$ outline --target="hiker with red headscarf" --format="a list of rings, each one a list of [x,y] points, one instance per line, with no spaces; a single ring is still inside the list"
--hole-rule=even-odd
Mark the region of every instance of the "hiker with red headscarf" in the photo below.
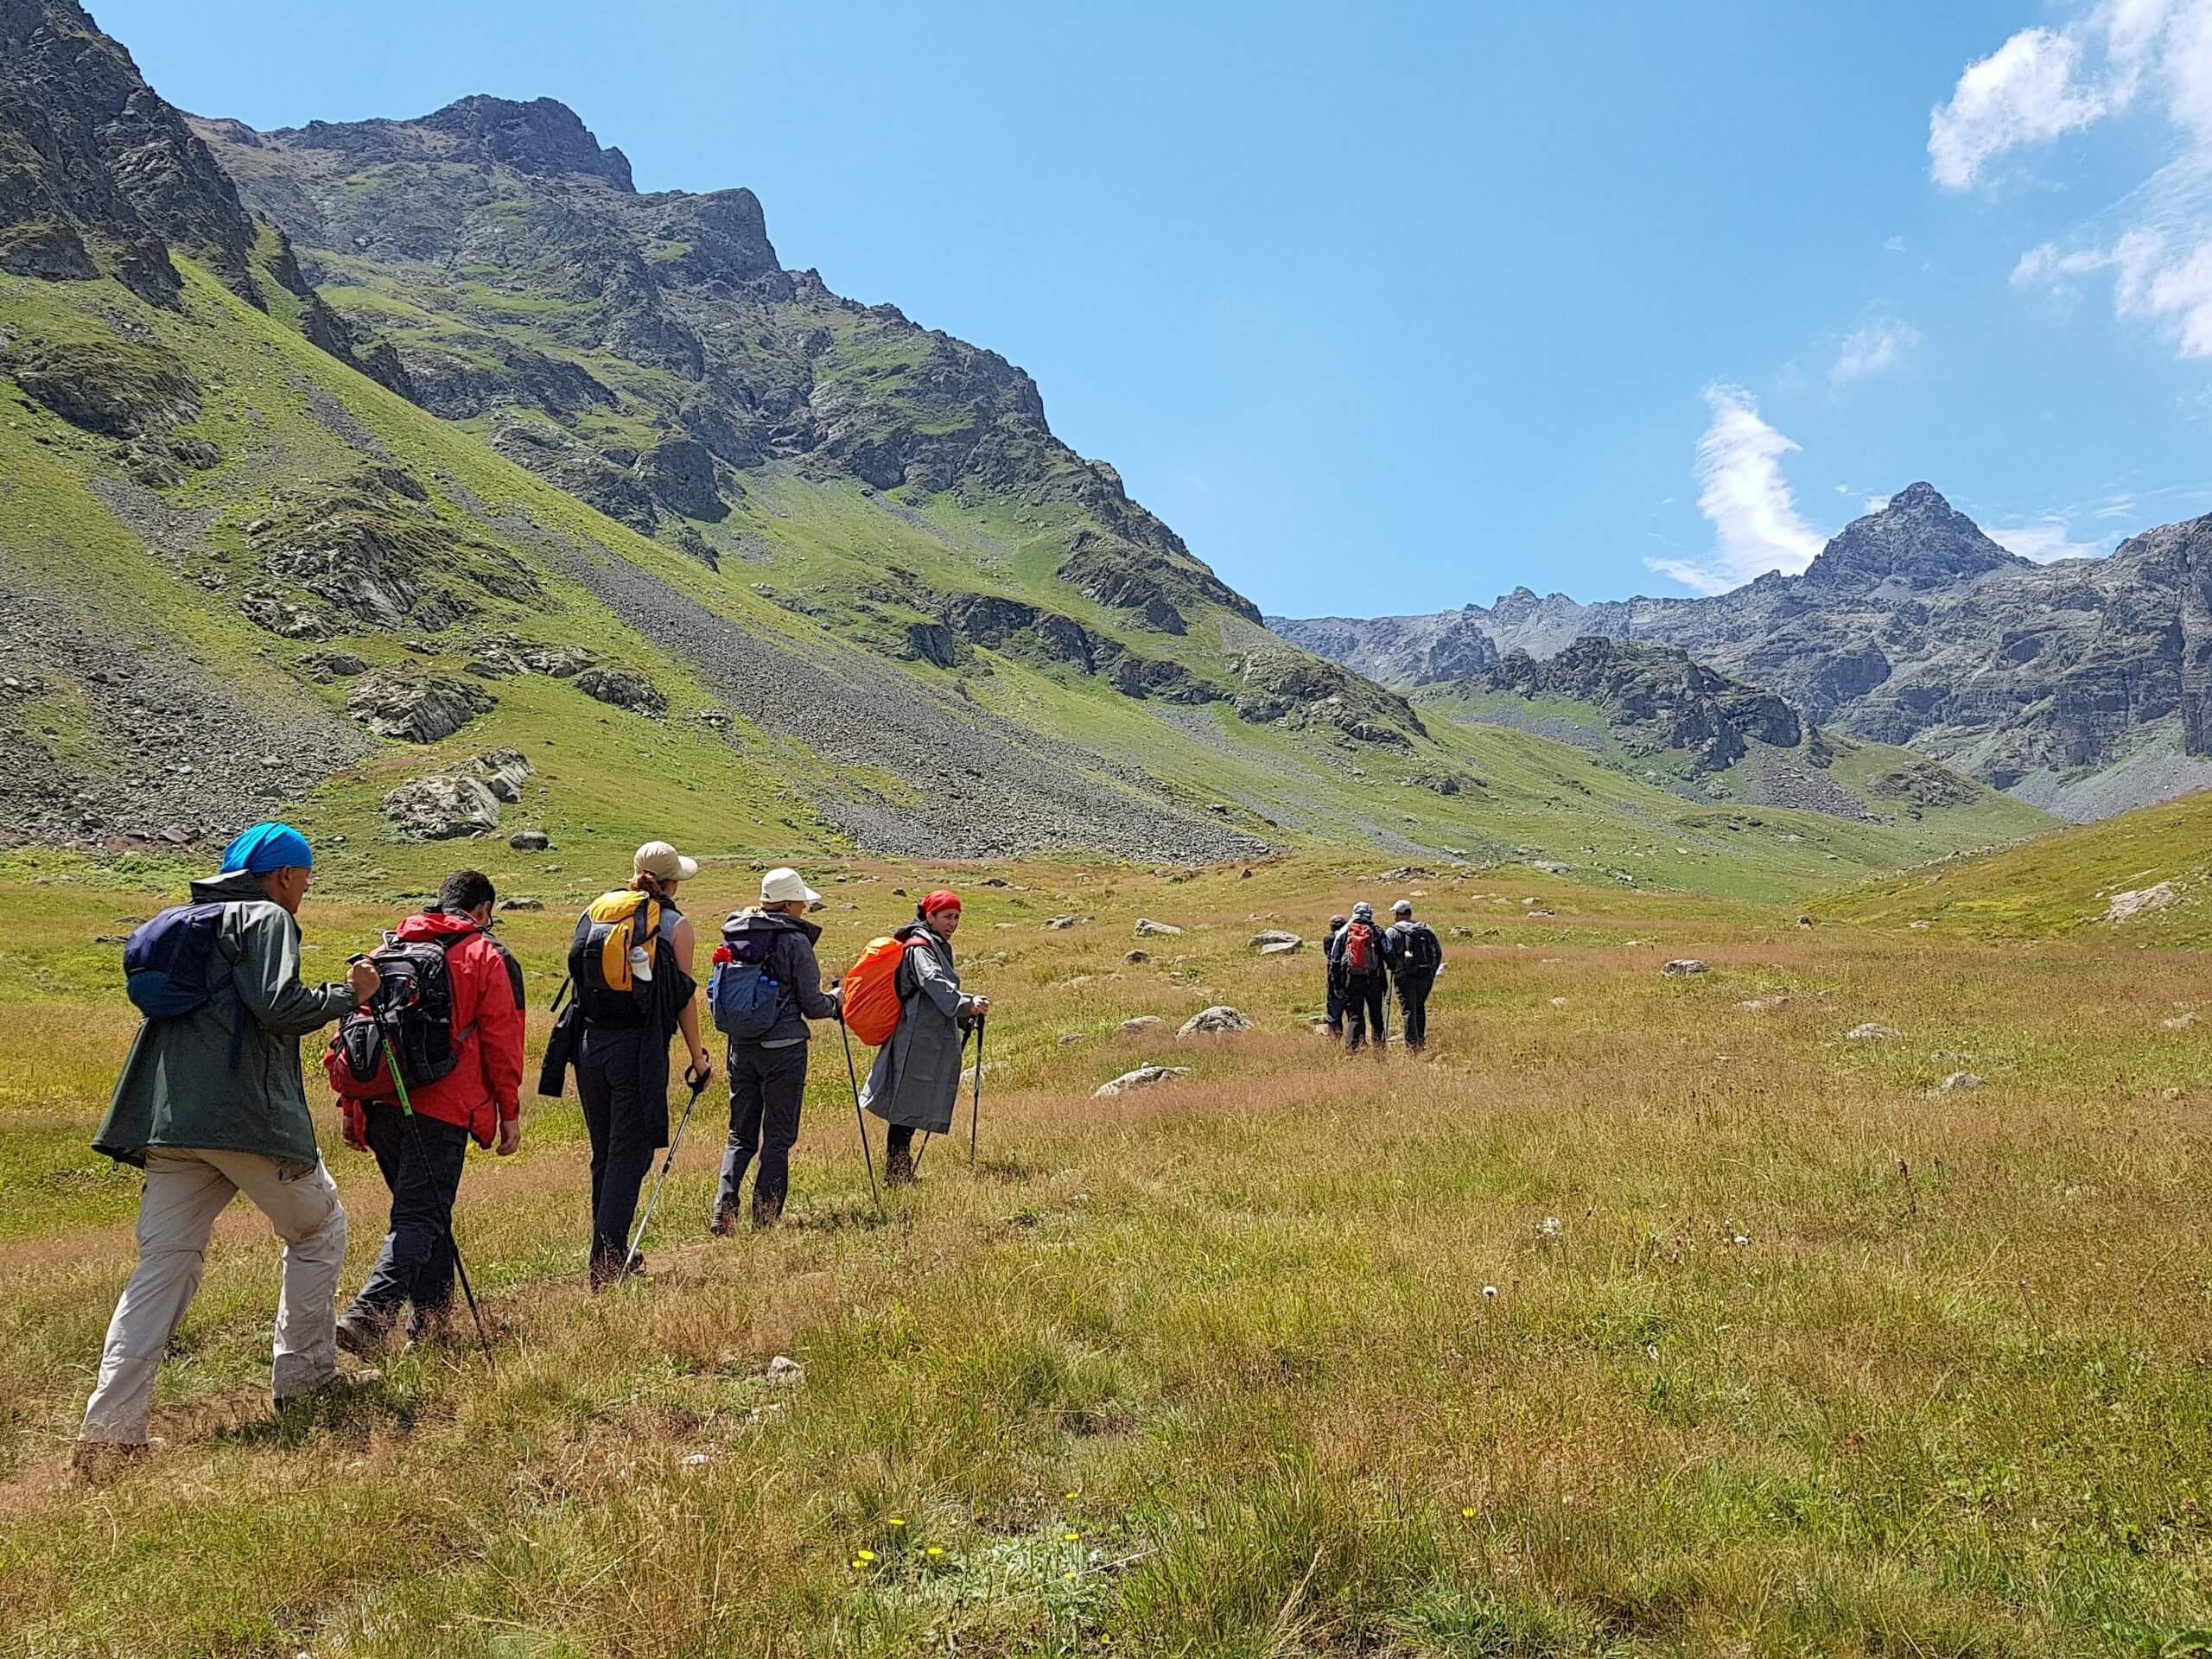
[[[886,1185],[906,1185],[915,1179],[912,1145],[917,1130],[942,1135],[950,1129],[961,1080],[964,1033],[986,1014],[988,999],[962,994],[950,941],[961,918],[961,900],[952,891],[938,890],[928,893],[918,906],[917,918],[893,936],[906,944],[897,971],[896,986],[902,1010],[892,1039],[880,1049],[861,1095],[861,1105],[889,1125],[886,1166]]]

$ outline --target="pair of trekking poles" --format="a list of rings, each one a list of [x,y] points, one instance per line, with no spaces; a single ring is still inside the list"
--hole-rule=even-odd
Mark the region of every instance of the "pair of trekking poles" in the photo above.
[[[661,1173],[652,1179],[652,1192],[621,1263],[621,1274],[626,1277],[661,1198],[661,1191],[683,1144],[683,1130],[690,1128],[690,1116],[708,1083],[707,1076],[683,1067],[683,1082],[690,1084],[691,1097],[683,1103],[683,1116],[677,1120],[677,1132],[668,1143],[668,1156],[661,1160]],[[876,1152],[868,1142],[868,1116],[861,1110],[861,1071],[852,1058],[852,1035],[840,1019],[836,1031],[845,1044],[845,1079],[852,1084],[852,1124],[861,1134],[861,1161],[868,1166],[868,1197],[876,1204],[876,1214],[882,1214],[882,1185],[876,1181]],[[969,1171],[976,1167],[976,1139],[982,1116],[982,1035],[987,1020],[976,1019],[976,1077],[969,1100]],[[913,1160],[913,1168],[923,1169],[923,1154],[929,1153],[929,1140],[925,1134],[922,1151]],[[959,1048],[967,1048],[967,1038],[962,1038]]]
[[[690,1084],[691,1097],[683,1103],[683,1116],[677,1120],[677,1132],[668,1143],[668,1156],[661,1160],[661,1173],[652,1179],[652,1192],[620,1265],[626,1277],[661,1198],[661,1191],[683,1144],[683,1130],[690,1128],[690,1116],[708,1083],[705,1075],[683,1067],[683,1082]],[[882,1214],[882,1185],[876,1181],[876,1152],[868,1142],[868,1116],[861,1110],[861,1071],[852,1058],[852,1035],[840,1019],[836,1031],[845,1044],[845,1079],[852,1084],[852,1122],[861,1133],[861,1161],[868,1166],[868,1197],[876,1204],[876,1214]],[[976,1020],[976,1079],[969,1102],[969,1171],[976,1167],[976,1136],[982,1113],[982,1039],[985,1020]],[[912,1168],[923,1169],[923,1157],[916,1154]],[[922,1153],[929,1154],[929,1139],[924,1137]],[[959,1046],[967,1048],[967,1038],[962,1038]]]

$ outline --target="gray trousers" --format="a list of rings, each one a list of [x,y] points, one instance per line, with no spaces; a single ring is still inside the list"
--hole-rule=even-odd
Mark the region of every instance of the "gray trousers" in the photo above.
[[[146,1155],[146,1185],[136,1230],[140,1260],[114,1312],[81,1433],[85,1440],[143,1444],[160,1363],[198,1287],[214,1220],[240,1191],[263,1211],[284,1244],[282,1290],[274,1332],[272,1391],[278,1402],[319,1386],[336,1374],[335,1295],[347,1237],[346,1219],[334,1182],[321,1161],[308,1169],[253,1154],[210,1150],[152,1149]]]

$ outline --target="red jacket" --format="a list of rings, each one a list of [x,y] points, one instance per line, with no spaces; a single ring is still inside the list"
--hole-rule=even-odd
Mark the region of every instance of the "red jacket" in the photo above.
[[[407,917],[396,931],[403,940],[432,940],[455,934],[472,934],[449,947],[446,959],[454,997],[453,1026],[457,1064],[447,1076],[410,1090],[410,1103],[419,1114],[467,1128],[481,1147],[492,1145],[499,1122],[518,1117],[524,1043],[524,985],[519,968],[502,944],[466,916],[430,912]],[[361,1103],[340,1098],[347,1143],[361,1145]]]

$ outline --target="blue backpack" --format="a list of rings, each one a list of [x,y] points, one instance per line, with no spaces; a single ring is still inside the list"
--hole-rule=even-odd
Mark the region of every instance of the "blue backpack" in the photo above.
[[[226,988],[237,998],[235,980],[219,942],[226,902],[218,902],[171,906],[138,926],[125,943],[124,959],[127,995],[148,1020],[169,1020],[193,1014]],[[232,1027],[229,1063],[234,1071],[240,1063],[247,1014],[241,998]]]
[[[783,987],[766,969],[772,936],[760,933],[736,934],[726,929],[723,944],[715,951],[708,996],[715,1027],[734,1040],[753,1042],[766,1035],[778,1021]]]
[[[170,1019],[190,1014],[207,1002],[229,981],[228,962],[219,945],[219,934],[226,904],[219,902],[175,906],[164,910],[138,926],[125,943],[124,960],[127,995],[149,1020]]]

